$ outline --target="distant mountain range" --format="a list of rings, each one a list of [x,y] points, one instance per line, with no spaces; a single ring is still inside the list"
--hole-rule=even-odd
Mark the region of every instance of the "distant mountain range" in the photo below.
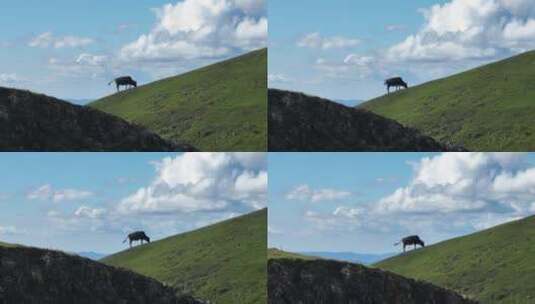
[[[91,102],[95,100],[93,99],[65,99],[65,100],[70,102],[74,104],[83,105],[89,104]]]
[[[96,261],[101,259],[108,255],[109,254],[105,254],[96,252],[89,251],[87,252],[78,252],[75,254],[79,254],[77,255],[88,258]]]
[[[376,263],[385,259],[396,255],[396,253],[374,254],[362,254],[351,252],[332,252],[313,251],[309,252],[297,252],[304,255],[312,256],[341,261],[353,262],[366,265],[370,265]]]
[[[349,107],[354,107],[358,105],[359,105],[364,102],[364,100],[352,99],[335,99],[334,101],[338,103],[340,103]]]

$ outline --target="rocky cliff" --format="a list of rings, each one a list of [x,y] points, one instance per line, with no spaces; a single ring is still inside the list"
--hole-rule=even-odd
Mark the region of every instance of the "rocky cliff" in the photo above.
[[[377,269],[372,269],[352,263],[324,260],[278,259],[268,260],[268,296],[270,304],[308,304],[313,303],[320,304],[324,303],[333,304],[341,303],[366,304],[475,304],[475,302],[464,298],[460,295],[448,290],[423,282],[405,278],[398,275]]]
[[[450,147],[437,142],[430,137],[422,135],[418,130],[405,127],[395,121],[380,116],[366,110],[348,107],[322,98],[310,96],[300,93],[270,89],[268,93],[269,105],[269,136],[268,141],[269,151],[459,151],[463,148]]]
[[[186,144],[178,144],[167,141],[155,134],[139,126],[133,125],[124,120],[92,108],[75,105],[54,98],[25,91],[4,88],[0,88],[0,151],[191,151],[196,149]]]
[[[68,304],[76,303],[85,304],[128,304],[201,304],[203,303],[189,296],[176,297],[174,290],[153,279],[125,270],[106,265],[84,258],[55,251],[24,247],[5,248],[0,246],[0,303],[5,304],[17,303],[32,304],[59,304],[63,303]]]

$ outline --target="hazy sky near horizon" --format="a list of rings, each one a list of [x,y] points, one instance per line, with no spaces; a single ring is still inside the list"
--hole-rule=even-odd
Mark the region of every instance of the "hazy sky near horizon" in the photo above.
[[[269,2],[269,87],[300,91],[333,99],[350,99],[365,100],[385,94],[384,79],[393,76],[402,76],[411,85],[415,85],[524,52],[535,48],[535,3],[531,0],[429,0],[395,1],[387,0],[365,1],[341,0],[324,1],[320,0],[298,0],[294,1],[273,0]]]
[[[137,230],[145,230],[153,241],[266,207],[267,187],[267,161],[265,153],[58,153],[3,153],[0,158],[0,167],[3,173],[0,179],[0,241],[73,252],[89,251],[111,253],[127,248],[122,242],[128,233]]]
[[[2,15],[0,22],[0,86],[28,89],[63,99],[93,99],[113,93],[115,88],[107,85],[110,80],[122,75],[131,75],[143,83],[178,74],[265,46],[267,39],[267,12],[264,0],[144,0],[128,1],[58,0],[52,1],[30,0],[25,1],[3,0],[0,4]]]
[[[393,247],[394,243],[406,235],[418,234],[429,244],[478,231],[509,221],[535,214],[535,154],[509,153],[270,153],[268,157],[269,165],[269,225],[269,246],[295,252],[312,251],[348,251],[360,253],[386,253],[400,251],[402,247]]]

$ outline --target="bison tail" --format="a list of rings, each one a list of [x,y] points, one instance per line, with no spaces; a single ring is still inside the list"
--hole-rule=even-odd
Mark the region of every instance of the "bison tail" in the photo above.
[[[123,242],[124,244],[126,242],[128,238],[125,238]]]
[[[394,246],[398,246],[400,243],[401,242],[398,242],[394,243]]]
[[[113,80],[109,82],[108,85],[111,85],[114,81]]]

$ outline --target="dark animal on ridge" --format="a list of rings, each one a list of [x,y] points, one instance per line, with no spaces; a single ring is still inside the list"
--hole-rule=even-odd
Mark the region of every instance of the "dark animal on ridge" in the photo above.
[[[397,92],[397,90],[401,87],[403,87],[406,89],[408,88],[408,84],[404,81],[403,81],[401,77],[396,77],[392,78],[385,80],[385,84],[387,87],[387,92],[390,93],[390,87],[395,87]]]
[[[403,244],[403,252],[405,252],[405,250],[406,246],[410,245],[414,245],[414,249],[416,249],[416,246],[419,245],[422,247],[425,247],[425,245],[424,241],[421,240],[418,235],[412,235],[402,239],[401,241],[394,244],[394,246],[396,246],[402,242]]]
[[[137,82],[129,76],[125,76],[114,79],[110,82],[109,83],[108,85],[111,85],[113,83],[115,83],[117,88],[118,93],[120,89],[120,86],[127,86],[125,87],[132,86],[136,88],[137,88]]]
[[[124,244],[128,239],[130,247],[132,247],[132,242],[140,240],[142,245],[144,240],[145,241],[148,243],[150,243],[150,238],[146,235],[144,231],[135,231],[137,232],[130,233],[127,237],[123,242]]]

